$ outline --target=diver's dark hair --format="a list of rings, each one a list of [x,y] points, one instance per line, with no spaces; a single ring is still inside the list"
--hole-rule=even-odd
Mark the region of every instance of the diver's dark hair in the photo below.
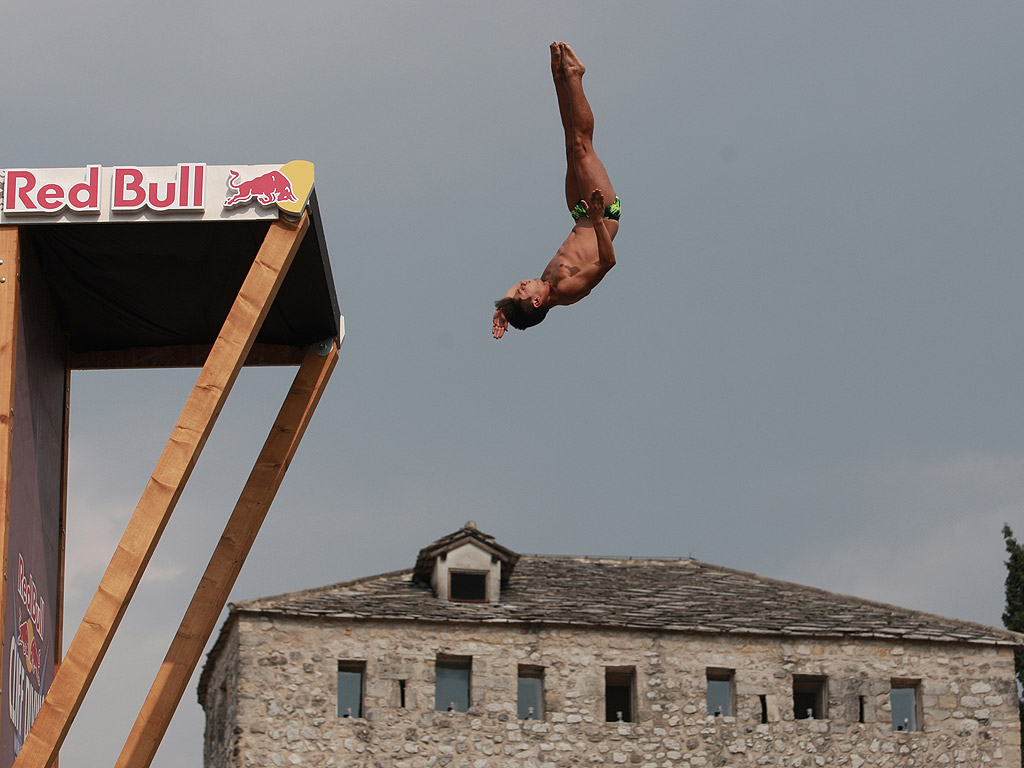
[[[548,311],[548,308],[526,308],[511,298],[505,297],[495,302],[496,308],[502,311],[511,326],[522,331],[536,325],[544,320]]]

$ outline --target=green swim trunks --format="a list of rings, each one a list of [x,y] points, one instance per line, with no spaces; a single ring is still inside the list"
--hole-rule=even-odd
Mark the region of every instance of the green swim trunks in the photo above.
[[[605,218],[617,221],[620,219],[621,211],[621,202],[619,197],[616,197],[612,204],[605,206]],[[570,211],[574,221],[578,221],[582,217],[586,216],[586,209],[582,200]]]

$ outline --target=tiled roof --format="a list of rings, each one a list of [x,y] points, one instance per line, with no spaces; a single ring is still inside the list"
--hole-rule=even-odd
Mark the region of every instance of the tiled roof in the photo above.
[[[920,612],[763,577],[689,559],[637,559],[522,555],[497,604],[444,602],[435,598],[429,586],[413,580],[410,569],[313,589],[232,604],[231,611],[331,618],[503,623],[804,637],[819,636],[1011,645],[1024,645],[1024,636],[1001,629]]]

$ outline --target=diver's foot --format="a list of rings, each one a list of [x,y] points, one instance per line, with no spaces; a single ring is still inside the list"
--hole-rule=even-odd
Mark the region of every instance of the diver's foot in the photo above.
[[[551,60],[551,64],[552,76],[556,81],[564,79],[564,73],[562,67],[561,53],[559,43],[555,42],[550,44]]]
[[[567,77],[578,77],[582,78],[586,70],[585,66],[581,63],[570,45],[566,43],[560,43],[559,47],[563,73]]]

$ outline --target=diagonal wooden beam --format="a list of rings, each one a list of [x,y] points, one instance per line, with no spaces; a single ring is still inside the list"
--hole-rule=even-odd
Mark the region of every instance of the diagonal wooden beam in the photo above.
[[[8,567],[11,479],[13,452],[14,405],[17,350],[20,255],[18,227],[0,226],[0,638],[5,637],[6,599],[8,592]],[[12,727],[9,720],[5,717],[0,728]]]
[[[122,751],[114,768],[149,768],[169,724],[255,539],[338,359],[337,346],[332,343],[330,350],[322,356],[309,348],[267,439],[243,489]]]
[[[281,220],[272,224],[227,317],[160,458],[62,662],[35,721],[14,763],[17,768],[47,768],[55,759],[176,504],[282,282],[309,224],[306,214],[297,224]]]

